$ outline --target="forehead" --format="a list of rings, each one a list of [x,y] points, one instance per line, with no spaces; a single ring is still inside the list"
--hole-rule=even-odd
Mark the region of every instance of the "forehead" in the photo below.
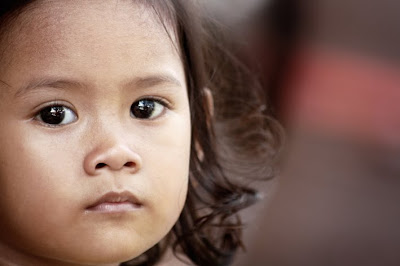
[[[174,31],[170,24],[164,24],[169,19],[163,19],[158,16],[150,6],[143,1],[121,0],[96,0],[62,1],[43,0],[35,2],[24,10],[7,28],[6,35],[0,44],[2,54],[1,65],[7,65],[15,59],[28,60],[33,59],[26,55],[44,58],[59,58],[66,54],[84,57],[83,51],[89,50],[94,54],[111,56],[118,51],[119,56],[132,56],[131,52],[140,53],[144,56],[149,56],[153,53],[165,54],[178,53]]]
[[[85,26],[90,30],[89,25],[104,27],[104,30],[114,30],[119,28],[137,26],[144,27],[148,30],[160,30],[160,26],[165,27],[160,22],[160,18],[155,14],[153,4],[150,2],[142,0],[90,0],[70,1],[38,0],[26,6],[21,13],[17,16],[11,28],[46,31],[49,32],[63,34],[59,26],[78,27],[80,23],[85,22]],[[168,15],[166,11],[164,15]]]

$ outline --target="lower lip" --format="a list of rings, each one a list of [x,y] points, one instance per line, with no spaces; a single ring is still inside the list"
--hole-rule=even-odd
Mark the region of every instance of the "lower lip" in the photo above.
[[[129,202],[125,202],[115,203],[105,202],[87,209],[88,211],[104,213],[114,213],[129,212],[138,210],[140,207],[140,205]]]

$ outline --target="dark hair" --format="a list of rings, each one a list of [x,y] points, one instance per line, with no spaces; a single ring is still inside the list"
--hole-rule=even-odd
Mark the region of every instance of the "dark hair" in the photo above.
[[[242,246],[241,237],[242,224],[238,215],[239,211],[255,202],[258,194],[247,186],[255,178],[269,178],[272,174],[270,168],[277,142],[277,127],[275,122],[266,115],[267,109],[263,101],[262,91],[253,78],[228,50],[230,45],[223,38],[222,31],[218,31],[214,22],[201,15],[193,0],[144,0],[139,1],[153,10],[164,27],[172,26],[178,39],[179,50],[186,73],[192,124],[192,135],[189,184],[187,199],[181,215],[168,236],[142,255],[129,262],[122,263],[122,265],[154,265],[161,257],[168,246],[173,245],[175,253],[184,253],[194,264],[208,266],[230,264],[237,249]],[[2,1],[0,8],[0,33],[4,33],[7,22],[23,12],[24,8],[34,1],[20,0],[7,4]],[[215,99],[215,114],[210,111],[205,88],[209,88]]]

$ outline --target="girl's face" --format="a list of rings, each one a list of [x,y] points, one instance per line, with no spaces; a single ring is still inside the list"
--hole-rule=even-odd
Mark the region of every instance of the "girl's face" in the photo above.
[[[0,87],[0,262],[12,262],[23,265],[109,264],[128,260],[139,255],[154,245],[168,233],[180,214],[186,197],[189,166],[190,138],[190,115],[184,69],[173,42],[150,8],[142,6],[135,1],[107,0],[57,1],[44,0],[34,4],[18,17],[8,30],[1,44]]]

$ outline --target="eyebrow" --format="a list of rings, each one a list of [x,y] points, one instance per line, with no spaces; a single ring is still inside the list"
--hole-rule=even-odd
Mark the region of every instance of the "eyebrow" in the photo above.
[[[147,87],[153,87],[162,84],[166,84],[179,87],[183,87],[181,83],[178,79],[171,75],[165,74],[160,74],[156,75],[151,75],[144,77],[140,77],[133,80],[127,83],[127,85],[132,85],[136,87],[146,88]]]
[[[26,85],[18,89],[16,93],[15,92],[15,97],[20,97],[25,94],[29,92],[34,91],[39,88],[44,87],[48,87],[58,89],[66,89],[72,87],[81,89],[87,87],[83,82],[75,81],[77,80],[58,78],[53,78],[44,78],[36,79],[30,82]],[[154,74],[142,77],[136,77],[129,81],[125,83],[123,87],[147,88],[156,86],[164,84],[171,85],[177,87],[183,87],[180,81],[172,75],[166,74],[160,73],[162,74]]]
[[[49,87],[59,89],[65,89],[69,87],[77,87],[82,88],[84,87],[83,83],[76,81],[68,79],[54,78],[39,78],[41,79],[36,79],[30,82],[26,85],[18,89],[16,93],[15,92],[15,97],[20,97],[25,94],[29,92],[34,91],[39,88],[42,87]]]

